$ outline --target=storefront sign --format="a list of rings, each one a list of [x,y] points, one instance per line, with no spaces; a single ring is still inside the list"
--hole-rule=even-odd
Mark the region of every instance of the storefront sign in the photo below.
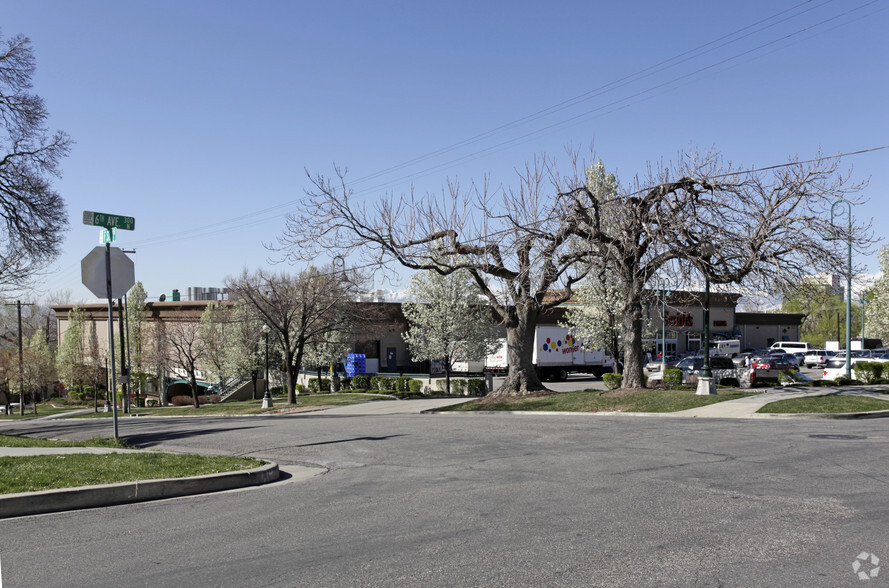
[[[670,327],[690,327],[694,326],[694,323],[692,315],[688,313],[683,313],[679,314],[666,316],[666,324]]]

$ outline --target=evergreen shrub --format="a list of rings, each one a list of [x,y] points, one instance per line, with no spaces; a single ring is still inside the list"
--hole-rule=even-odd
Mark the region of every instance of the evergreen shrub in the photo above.
[[[468,379],[467,384],[468,394],[472,396],[484,396],[486,392],[485,381],[482,379],[474,378],[476,379]]]
[[[664,387],[667,389],[677,389],[682,385],[683,373],[681,369],[669,368],[664,371],[663,379]]]
[[[605,385],[608,390],[613,390],[621,387],[622,383],[622,375],[614,373],[605,373],[602,378]]]
[[[356,375],[352,378],[351,385],[352,390],[366,390],[370,387],[370,383],[371,377],[365,374]]]

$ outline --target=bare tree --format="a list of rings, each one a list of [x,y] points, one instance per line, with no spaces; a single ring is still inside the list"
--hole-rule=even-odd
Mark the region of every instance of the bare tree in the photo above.
[[[692,153],[681,156],[675,166],[650,173],[644,181],[637,180],[631,190],[610,198],[594,188],[589,171],[580,167],[575,159],[574,176],[561,179],[560,194],[573,199],[570,216],[575,219],[579,234],[588,242],[590,254],[610,261],[617,270],[624,289],[622,337],[625,351],[624,387],[643,386],[642,329],[642,306],[647,295],[646,288],[659,270],[668,266],[683,275],[686,284],[708,281],[718,288],[739,284],[755,290],[774,292],[789,284],[797,284],[814,271],[837,271],[836,242],[823,240],[831,227],[831,207],[841,198],[854,203],[862,185],[851,181],[849,176],[839,171],[839,160],[819,156],[808,162],[794,161],[764,172],[736,169],[715,153]],[[846,221],[838,229],[843,240],[850,239],[857,247],[866,248],[873,242],[868,223]]]
[[[65,133],[57,131],[51,135],[46,126],[49,115],[42,98],[30,92],[35,66],[35,60],[30,41],[26,36],[18,35],[0,42],[0,118],[2,129],[0,133],[0,217],[7,230],[0,232],[0,289],[9,290],[20,287],[60,254],[63,234],[68,223],[63,199],[52,189],[50,180],[60,175],[59,161],[69,153],[71,141]]]
[[[197,381],[197,375],[198,367],[206,354],[206,348],[200,340],[200,322],[193,320],[188,316],[171,316],[168,320],[164,320],[166,340],[170,348],[170,359],[172,364],[184,371],[191,388],[194,408],[200,408],[199,393]]]
[[[150,324],[144,349],[145,370],[152,368],[158,389],[158,402],[163,407],[167,402],[164,376],[172,362],[170,351],[167,344],[167,326],[165,322],[156,319]]]
[[[446,276],[464,267],[489,301],[507,331],[509,373],[501,388],[492,395],[528,395],[544,390],[532,361],[535,329],[541,313],[570,299],[573,285],[587,273],[581,262],[588,253],[575,245],[577,228],[575,217],[565,213],[573,201],[558,192],[551,160],[539,159],[518,175],[519,188],[492,192],[487,185],[472,185],[467,191],[452,183],[444,195],[420,198],[414,194],[382,197],[372,208],[355,198],[346,181],[346,170],[338,168],[334,179],[319,175],[311,177],[314,187],[297,214],[290,215],[278,247],[293,259],[309,259],[326,250],[359,257],[364,262],[385,272],[390,261],[415,270],[430,270]]]
[[[631,191],[608,192],[603,169],[592,169],[573,152],[569,175],[561,176],[553,160],[539,159],[519,173],[519,189],[505,189],[498,199],[485,185],[464,192],[452,184],[443,196],[388,195],[370,205],[355,198],[345,179],[347,171],[337,167],[335,177],[309,176],[314,186],[296,214],[290,215],[278,248],[293,259],[310,259],[325,250],[357,255],[384,271],[391,260],[414,270],[434,270],[444,275],[465,267],[491,302],[507,329],[510,374],[495,395],[523,395],[544,389],[532,365],[534,330],[542,310],[562,304],[571,297],[574,285],[588,273],[591,258],[609,259],[624,290],[621,331],[625,353],[624,387],[643,386],[642,310],[649,283],[660,269],[669,265],[685,275],[687,283],[703,281],[704,274],[715,285],[739,284],[768,291],[812,272],[835,267],[835,245],[820,238],[830,227],[830,208],[838,198],[854,199],[861,186],[839,171],[837,159],[818,157],[810,162],[794,161],[766,172],[737,170],[715,153],[683,155],[676,165],[637,179]],[[866,248],[872,240],[867,225],[854,223],[851,233],[841,226],[841,237]]]
[[[323,271],[310,267],[294,276],[285,272],[273,273],[261,269],[250,274],[245,268],[239,278],[229,279],[227,283],[232,299],[244,306],[247,313],[260,323],[267,325],[283,351],[287,377],[288,403],[296,403],[296,381],[307,345],[332,338],[338,332],[351,332],[353,321],[357,319],[352,301],[362,281],[356,272],[344,273],[330,266]]]

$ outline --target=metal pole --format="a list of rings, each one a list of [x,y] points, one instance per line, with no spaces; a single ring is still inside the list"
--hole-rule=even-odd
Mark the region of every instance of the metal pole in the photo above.
[[[17,303],[18,321],[18,346],[19,372],[20,416],[24,416],[24,409],[25,397],[23,375],[23,348],[22,325],[21,304],[20,299]]]
[[[123,300],[119,297],[118,302],[118,306],[120,329],[120,350],[121,372],[122,402],[124,413],[130,413],[128,394],[128,369],[126,363],[126,357],[125,340],[126,336],[125,332]]]
[[[661,365],[661,372],[663,378],[666,367],[666,324],[665,320],[666,298],[666,291],[662,289],[661,291],[662,297],[662,340],[661,359],[662,357]]]
[[[861,299],[860,303],[861,307],[861,333],[862,345],[864,345],[865,333],[865,307],[867,303],[867,299]]]
[[[846,318],[846,377],[850,379],[852,375],[851,356],[851,312],[852,280],[852,252],[851,221],[851,206],[849,212],[848,252],[847,283]]]
[[[263,399],[262,408],[273,408],[273,402],[270,391],[268,367],[269,365],[268,359],[269,347],[269,333],[270,329],[268,325],[264,325],[263,330],[265,337],[265,391]]]
[[[127,295],[125,293],[124,298],[125,320],[126,344],[126,358],[127,374],[131,375],[131,355],[130,342],[131,344],[129,329],[129,322],[128,299]],[[136,387],[135,392],[136,404],[138,408],[139,393],[139,389]],[[134,389],[131,382],[129,387],[131,391]]]
[[[710,319],[710,291],[709,276],[707,273],[705,276],[704,315],[704,327],[703,334],[704,358],[703,369],[701,375],[705,378],[710,378],[712,375],[710,364],[710,331],[709,327]]]
[[[113,340],[113,308],[112,289],[111,274],[110,241],[106,244],[105,258],[106,264],[107,299],[108,301],[108,347],[110,351],[111,367],[111,389],[108,393],[112,396],[111,407],[112,405],[113,438],[118,440],[118,418],[116,392],[116,375],[115,360]]]
[[[705,244],[702,254],[704,255],[704,268],[705,286],[703,315],[704,313],[703,345],[704,349],[703,368],[700,374],[696,394],[703,395],[712,395],[717,393],[712,381],[712,374],[710,360],[710,282],[709,278],[710,268],[710,261],[714,252],[711,244]]]
[[[845,206],[845,214],[847,214],[847,241],[848,245],[847,258],[846,311],[846,343],[845,366],[846,377],[851,379],[852,375],[851,356],[851,318],[852,250],[852,203],[847,200],[840,198],[831,206],[831,230],[826,239],[831,240],[840,239],[840,234],[836,227],[835,220],[843,214],[837,214],[838,208]],[[838,314],[838,340],[839,338],[839,312]]]

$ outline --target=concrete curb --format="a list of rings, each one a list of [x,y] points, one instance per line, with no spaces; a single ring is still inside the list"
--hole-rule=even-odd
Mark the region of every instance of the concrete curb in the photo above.
[[[757,413],[756,418],[791,418],[800,417],[816,419],[825,419],[848,420],[862,419],[889,418],[889,410],[851,413],[797,413],[791,414],[777,413]]]
[[[270,462],[254,469],[184,478],[161,479],[50,490],[25,493],[9,494],[0,496],[0,519],[14,517],[116,505],[186,496],[261,485],[279,480],[280,473],[277,463]]]

